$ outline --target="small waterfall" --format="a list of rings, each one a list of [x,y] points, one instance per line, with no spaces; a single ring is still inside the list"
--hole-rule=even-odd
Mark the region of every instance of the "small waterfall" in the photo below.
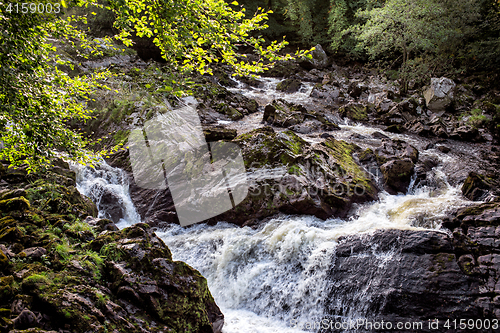
[[[71,167],[77,174],[77,188],[80,193],[90,198],[96,205],[99,211],[98,218],[108,218],[114,221],[120,229],[142,221],[136,210],[129,193],[129,186],[127,176],[123,170],[109,166],[103,159],[95,168],[78,164],[72,164]]]

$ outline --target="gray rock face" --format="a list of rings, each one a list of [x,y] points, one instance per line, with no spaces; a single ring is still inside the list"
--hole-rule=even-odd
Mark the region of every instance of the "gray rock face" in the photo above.
[[[441,78],[432,78],[430,87],[424,92],[424,96],[426,101],[426,104],[429,109],[434,112],[444,112],[446,108],[450,105],[453,100],[454,96],[454,91],[456,84],[451,80],[442,76]]]
[[[370,235],[355,235],[339,239],[336,255],[329,274],[332,284],[327,309],[333,320],[358,317],[379,321],[424,321],[423,331],[428,330],[427,320],[437,318],[442,319],[453,318],[481,318],[483,315],[481,307],[475,302],[479,289],[479,283],[476,278],[463,272],[457,261],[458,257],[453,248],[453,238],[444,233],[433,231],[383,230]]]
[[[317,44],[311,54],[313,58],[307,60],[300,63],[300,66],[304,68],[309,70],[314,68],[319,69],[327,67],[328,63],[328,57],[326,53],[320,44]]]

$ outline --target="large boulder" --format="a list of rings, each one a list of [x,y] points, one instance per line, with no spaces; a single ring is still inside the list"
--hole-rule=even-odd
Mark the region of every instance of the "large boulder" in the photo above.
[[[265,107],[263,121],[278,127],[283,127],[287,128],[296,125],[301,124],[308,120],[315,120],[321,124],[320,129],[328,131],[334,130],[340,127],[330,120],[330,117],[324,113],[306,108],[301,105],[288,102],[282,99],[274,100],[274,101]]]
[[[446,109],[452,103],[454,96],[454,92],[456,84],[450,79],[443,77],[439,78],[432,78],[430,87],[424,91],[424,95],[428,109],[436,113],[443,113]]]
[[[477,278],[463,271],[459,265],[460,255],[454,252],[454,239],[445,233],[434,231],[381,230],[372,234],[348,236],[340,238],[328,276],[332,286],[327,299],[332,300],[325,305],[332,321],[355,321],[361,317],[370,322],[420,322],[424,324],[418,331],[429,332],[428,319],[439,318],[440,325],[444,324],[441,320],[460,318],[471,318],[475,319],[488,317],[477,301],[480,290]]]
[[[300,66],[304,68],[305,69],[310,70],[315,68],[319,69],[327,67],[329,62],[328,57],[326,53],[320,44],[316,44],[315,49],[311,52],[312,58],[313,59],[308,59],[300,62]]]
[[[384,164],[380,168],[384,178],[384,183],[390,193],[397,193],[399,192],[406,193],[412,177],[414,170],[414,164],[410,158],[404,158],[406,159],[394,160],[390,161]]]
[[[482,175],[473,171],[470,172],[461,189],[463,195],[470,200],[477,201],[484,200],[489,195],[496,196],[500,195],[499,184],[498,180],[494,176],[490,175],[490,177]]]
[[[293,93],[299,91],[302,85],[300,81],[298,79],[294,78],[288,78],[278,83],[276,87],[276,90],[281,91],[287,93]]]
[[[218,221],[222,220],[239,224],[243,224],[281,212],[292,214],[311,214],[323,219],[333,216],[345,217],[353,203],[375,200],[377,196],[377,190],[371,178],[356,162],[352,154],[360,148],[352,144],[330,138],[319,144],[311,144],[298,137],[293,131],[275,132],[271,127],[264,127],[239,136],[235,140],[242,148],[243,157],[247,171],[247,180],[249,184],[249,192],[245,200],[233,209],[217,217]]]

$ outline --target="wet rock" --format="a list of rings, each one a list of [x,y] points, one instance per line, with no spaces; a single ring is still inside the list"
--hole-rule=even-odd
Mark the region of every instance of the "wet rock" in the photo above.
[[[395,124],[388,126],[385,130],[386,132],[395,133],[399,134],[402,133],[402,128],[401,126],[397,124]]]
[[[368,119],[367,110],[368,110],[367,106],[364,105],[360,103],[351,102],[346,105],[342,106],[338,109],[338,112],[341,117],[346,117],[353,120],[364,121]]]
[[[349,316],[348,309],[354,308],[369,320],[408,321],[425,321],[423,331],[427,331],[427,319],[438,318],[449,318],[453,320],[455,315],[465,318],[481,318],[481,307],[476,304],[479,287],[477,278],[470,276],[462,271],[457,262],[457,256],[454,252],[453,239],[444,233],[432,231],[386,230],[382,230],[369,235],[355,235],[340,238],[328,277],[333,287],[327,299],[332,300],[327,306],[329,314],[334,318]],[[363,293],[358,292],[365,289]]]
[[[473,171],[470,172],[461,189],[463,195],[470,200],[477,201],[483,200],[490,192],[494,195],[500,195],[499,190],[498,182],[495,178],[484,176]]]
[[[405,159],[397,160],[393,160],[388,162],[384,164],[380,167],[384,178],[384,183],[390,193],[395,194],[399,192],[406,193],[412,177],[415,166],[411,159],[407,158]]]
[[[294,78],[289,78],[279,82],[276,88],[277,91],[281,91],[287,93],[293,93],[299,91],[302,85],[300,81]]]
[[[222,140],[230,140],[234,139],[237,135],[237,131],[234,129],[229,129],[222,127],[205,127],[203,130],[204,135],[207,142],[217,141]]]
[[[10,212],[15,211],[23,212],[30,209],[30,204],[28,200],[23,197],[16,197],[18,198],[13,198],[1,200],[0,203],[0,211],[6,213]]]
[[[241,225],[250,220],[263,218],[281,212],[292,214],[311,214],[323,219],[332,216],[345,216],[353,203],[371,200],[376,197],[377,191],[370,177],[355,161],[352,154],[359,149],[357,146],[329,138],[322,143],[311,145],[289,130],[277,133],[271,127],[264,127],[239,136],[235,140],[242,148],[246,169],[251,171],[247,175],[250,188],[247,197],[235,208],[217,217],[217,221],[223,220]]]
[[[319,69],[324,68],[328,66],[328,57],[326,53],[320,44],[317,44],[312,52],[311,51],[312,59],[309,59],[302,61],[299,63],[301,67],[308,70],[315,69]]]
[[[452,150],[449,147],[441,145],[439,145],[435,148],[442,152],[446,154]]]
[[[340,88],[329,84],[316,84],[313,88],[310,94],[310,97],[319,99],[323,101],[326,105],[332,105],[336,104],[340,102],[341,94]]]
[[[307,120],[313,121],[321,123],[321,125],[318,129],[330,131],[340,128],[336,124],[331,121],[328,116],[317,111],[306,109],[303,105],[291,103],[281,99],[273,100],[272,104],[266,106],[264,112],[263,121],[278,127],[288,127],[301,124]]]
[[[423,123],[419,121],[407,129],[411,132],[423,137],[427,137],[431,134],[431,130],[430,126],[426,125]]]
[[[454,96],[454,92],[456,85],[453,81],[444,77],[439,78],[432,78],[430,87],[424,91],[424,95],[426,102],[427,107],[431,110],[436,113],[443,113],[446,109],[452,103]]]
[[[121,198],[115,193],[110,190],[106,188],[102,188],[95,191],[102,191],[98,203],[98,209],[101,211],[105,211],[105,217],[111,220],[116,223],[124,217],[123,207]]]

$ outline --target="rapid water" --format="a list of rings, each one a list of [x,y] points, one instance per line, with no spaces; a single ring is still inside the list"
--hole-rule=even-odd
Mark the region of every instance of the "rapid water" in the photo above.
[[[333,285],[327,274],[335,267],[335,252],[339,237],[372,232],[379,229],[429,229],[440,230],[442,218],[449,212],[468,203],[461,195],[458,184],[450,184],[443,166],[450,163],[459,163],[456,158],[432,149],[421,152],[421,157],[434,157],[441,163],[427,174],[440,188],[421,187],[416,189],[413,184],[406,195],[392,195],[382,192],[378,201],[357,206],[349,219],[332,218],[324,221],[312,216],[295,216],[279,215],[257,228],[239,227],[223,222],[211,226],[199,224],[185,228],[175,225],[157,232],[171,250],[174,259],[186,262],[201,272],[207,279],[210,290],[225,316],[224,333],[312,332],[306,329],[294,328],[296,323],[317,322],[326,316],[327,304],[344,308],[343,313],[350,319],[363,318],[366,314],[367,305],[372,296],[370,289],[341,292],[336,299],[328,299],[332,287],[342,291],[342,285]],[[130,198],[126,178],[122,171],[102,163],[97,170],[76,166],[78,186],[80,192],[92,198],[98,206],[103,192],[110,191],[119,197],[125,213],[118,226],[122,228],[140,221]],[[283,98],[296,103],[307,99],[313,86],[307,85],[298,93],[286,95],[275,91],[277,79],[264,79],[266,89],[257,89],[240,86],[233,89],[259,101],[260,106],[270,102],[275,98]],[[342,131],[331,132],[336,138],[348,140],[352,134],[369,135],[378,129],[356,124],[341,124]],[[384,265],[398,259],[398,250],[394,249],[374,256],[380,271],[373,274],[384,274]],[[248,130],[260,126],[261,114],[257,113],[231,125]],[[422,143],[411,137],[399,134],[383,133],[391,137],[402,139],[420,148]],[[366,139],[356,144],[370,146],[370,140]],[[306,140],[319,141],[318,137],[308,136]],[[105,212],[100,211],[99,216],[105,216]],[[249,178],[258,177],[249,173]]]
[[[84,166],[80,164],[71,164],[71,168],[76,172],[77,178],[77,188],[80,193],[90,198],[95,203],[99,211],[98,218],[108,218],[106,209],[110,206],[103,202],[104,195],[113,197],[113,204],[119,208],[123,215],[116,224],[120,229],[137,223],[141,220],[130,197],[127,176],[123,170],[109,166],[103,159],[95,168],[88,166]]]

